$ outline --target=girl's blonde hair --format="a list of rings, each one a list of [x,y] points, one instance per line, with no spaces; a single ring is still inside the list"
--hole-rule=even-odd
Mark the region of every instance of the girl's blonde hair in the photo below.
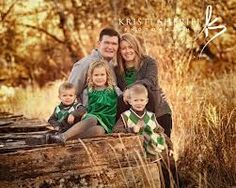
[[[140,43],[135,36],[129,33],[126,33],[121,36],[120,43],[123,41],[125,41],[129,43],[134,50],[136,54],[135,59],[135,69],[138,70],[139,70],[142,65],[142,59],[144,55],[143,49],[140,44]],[[120,47],[119,47],[117,56],[119,69],[121,74],[123,74],[125,69],[125,61],[122,56],[121,54]]]
[[[95,68],[102,67],[104,67],[106,72],[107,78],[106,85],[108,88],[112,88],[115,84],[112,74],[111,69],[109,66],[107,61],[103,60],[99,60],[97,61],[96,61],[90,64],[88,71],[87,81],[88,87],[94,89],[95,87],[94,82],[93,84],[92,76]]]

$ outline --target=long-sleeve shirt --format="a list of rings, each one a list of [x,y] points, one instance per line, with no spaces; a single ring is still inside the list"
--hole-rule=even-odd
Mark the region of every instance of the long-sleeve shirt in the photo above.
[[[51,115],[48,121],[54,128],[60,132],[63,132],[70,128],[71,126],[67,121],[69,115],[72,114],[75,118],[75,120],[73,124],[77,123],[86,112],[86,108],[80,103],[74,102],[74,103],[68,106],[67,106],[62,103],[55,107],[53,114]]]
[[[82,101],[82,94],[83,90],[87,87],[86,79],[87,81],[87,72],[90,64],[96,61],[103,59],[102,55],[101,54],[98,49],[93,49],[90,55],[87,56],[78,61],[74,64],[70,74],[69,77],[68,82],[72,83],[76,88],[76,92],[77,98],[78,101]],[[112,61],[107,63],[110,67],[112,71],[112,74],[114,78],[115,83],[116,82],[116,78]]]
[[[142,121],[146,118],[154,119],[153,120],[153,122],[147,123],[151,125],[153,123],[154,123],[153,127],[155,127],[153,130],[149,129],[149,134],[158,134],[163,136],[165,140],[167,147],[172,150],[173,149],[173,145],[170,139],[167,135],[164,134],[164,129],[157,123],[155,118],[155,114],[152,113],[145,110],[142,116],[137,115],[132,109],[129,110],[123,113],[119,119],[113,129],[113,133],[121,133],[119,132],[126,133],[136,133],[133,131],[133,127],[138,123],[138,121]],[[125,117],[123,114],[130,114],[129,117],[123,118]],[[146,114],[150,114],[149,117],[145,116]],[[136,120],[132,120],[133,117]],[[152,116],[153,116],[153,118],[149,118]],[[149,121],[148,119],[145,121]],[[145,127],[144,130],[145,132]],[[129,119],[130,118],[132,119]],[[135,123],[136,121],[136,124]]]
[[[148,56],[144,56],[141,60],[141,66],[139,70],[137,70],[136,77],[136,81],[132,84],[138,84],[136,83],[142,84],[147,87],[149,95],[149,101],[147,107],[149,111],[155,112],[157,118],[165,114],[171,114],[171,110],[168,103],[167,102],[163,96],[163,92],[158,82],[158,75],[157,62],[152,58]],[[122,76],[120,72],[118,65],[116,68],[115,66],[115,71],[117,79],[117,85],[123,92],[127,87],[127,85],[123,74]]]

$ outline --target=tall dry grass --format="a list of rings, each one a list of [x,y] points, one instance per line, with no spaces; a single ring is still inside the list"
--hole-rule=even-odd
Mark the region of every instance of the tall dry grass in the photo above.
[[[236,76],[235,72],[225,73],[218,75],[211,73],[207,78],[204,72],[200,73],[190,72],[185,63],[178,61],[173,65],[167,69],[174,74],[168,75],[167,71],[161,70],[163,77],[169,79],[161,79],[161,84],[166,92],[168,98],[172,106],[174,126],[172,137],[178,163],[180,174],[187,187],[210,187],[214,188],[219,187],[230,187],[236,185],[236,89],[235,85],[236,81]]]
[[[64,81],[59,80],[52,83],[43,88],[29,86],[25,88],[12,88],[4,89],[5,92],[3,92],[0,87],[0,111],[5,111],[10,112],[16,114],[23,114],[25,117],[30,118],[37,118],[43,120],[47,120],[52,113],[55,107],[59,102],[58,95],[58,89],[59,85]],[[12,92],[8,92],[9,89]]]
[[[176,61],[173,65],[166,67],[165,65],[165,70],[160,67],[160,81],[163,88],[171,105],[173,113],[173,118],[174,126],[172,136],[172,140],[174,144],[175,152],[175,156],[178,162],[178,167],[182,178],[187,187],[228,187],[236,185],[236,123],[236,89],[235,85],[236,81],[236,76],[235,72],[225,73],[218,76],[212,74],[207,77],[202,73],[189,72],[186,62]],[[42,89],[29,87],[25,89],[15,88],[15,96],[5,97],[1,104],[1,110],[24,114],[27,117],[44,119],[46,120],[52,112],[55,106],[58,102],[57,93],[58,86],[63,81],[56,81],[56,82]]]

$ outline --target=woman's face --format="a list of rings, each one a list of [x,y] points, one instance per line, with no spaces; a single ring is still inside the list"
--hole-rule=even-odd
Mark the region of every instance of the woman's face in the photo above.
[[[122,57],[125,61],[126,62],[133,62],[135,58],[136,54],[133,48],[130,43],[127,43],[129,42],[123,40],[122,42],[121,40],[120,47],[120,52]]]

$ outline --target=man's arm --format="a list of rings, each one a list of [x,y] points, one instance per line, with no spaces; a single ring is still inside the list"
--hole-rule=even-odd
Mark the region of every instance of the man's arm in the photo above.
[[[87,68],[89,68],[84,65],[82,67],[82,63],[84,62],[78,62],[74,64],[71,72],[69,76],[68,81],[73,84],[76,88],[76,91],[77,99],[80,99],[80,96],[85,86],[86,82],[86,78]]]
[[[118,86],[115,86],[114,88],[117,95],[118,96],[122,95],[123,93]]]
[[[87,107],[88,103],[88,93],[87,88],[83,90],[82,97],[82,105],[85,107]]]

